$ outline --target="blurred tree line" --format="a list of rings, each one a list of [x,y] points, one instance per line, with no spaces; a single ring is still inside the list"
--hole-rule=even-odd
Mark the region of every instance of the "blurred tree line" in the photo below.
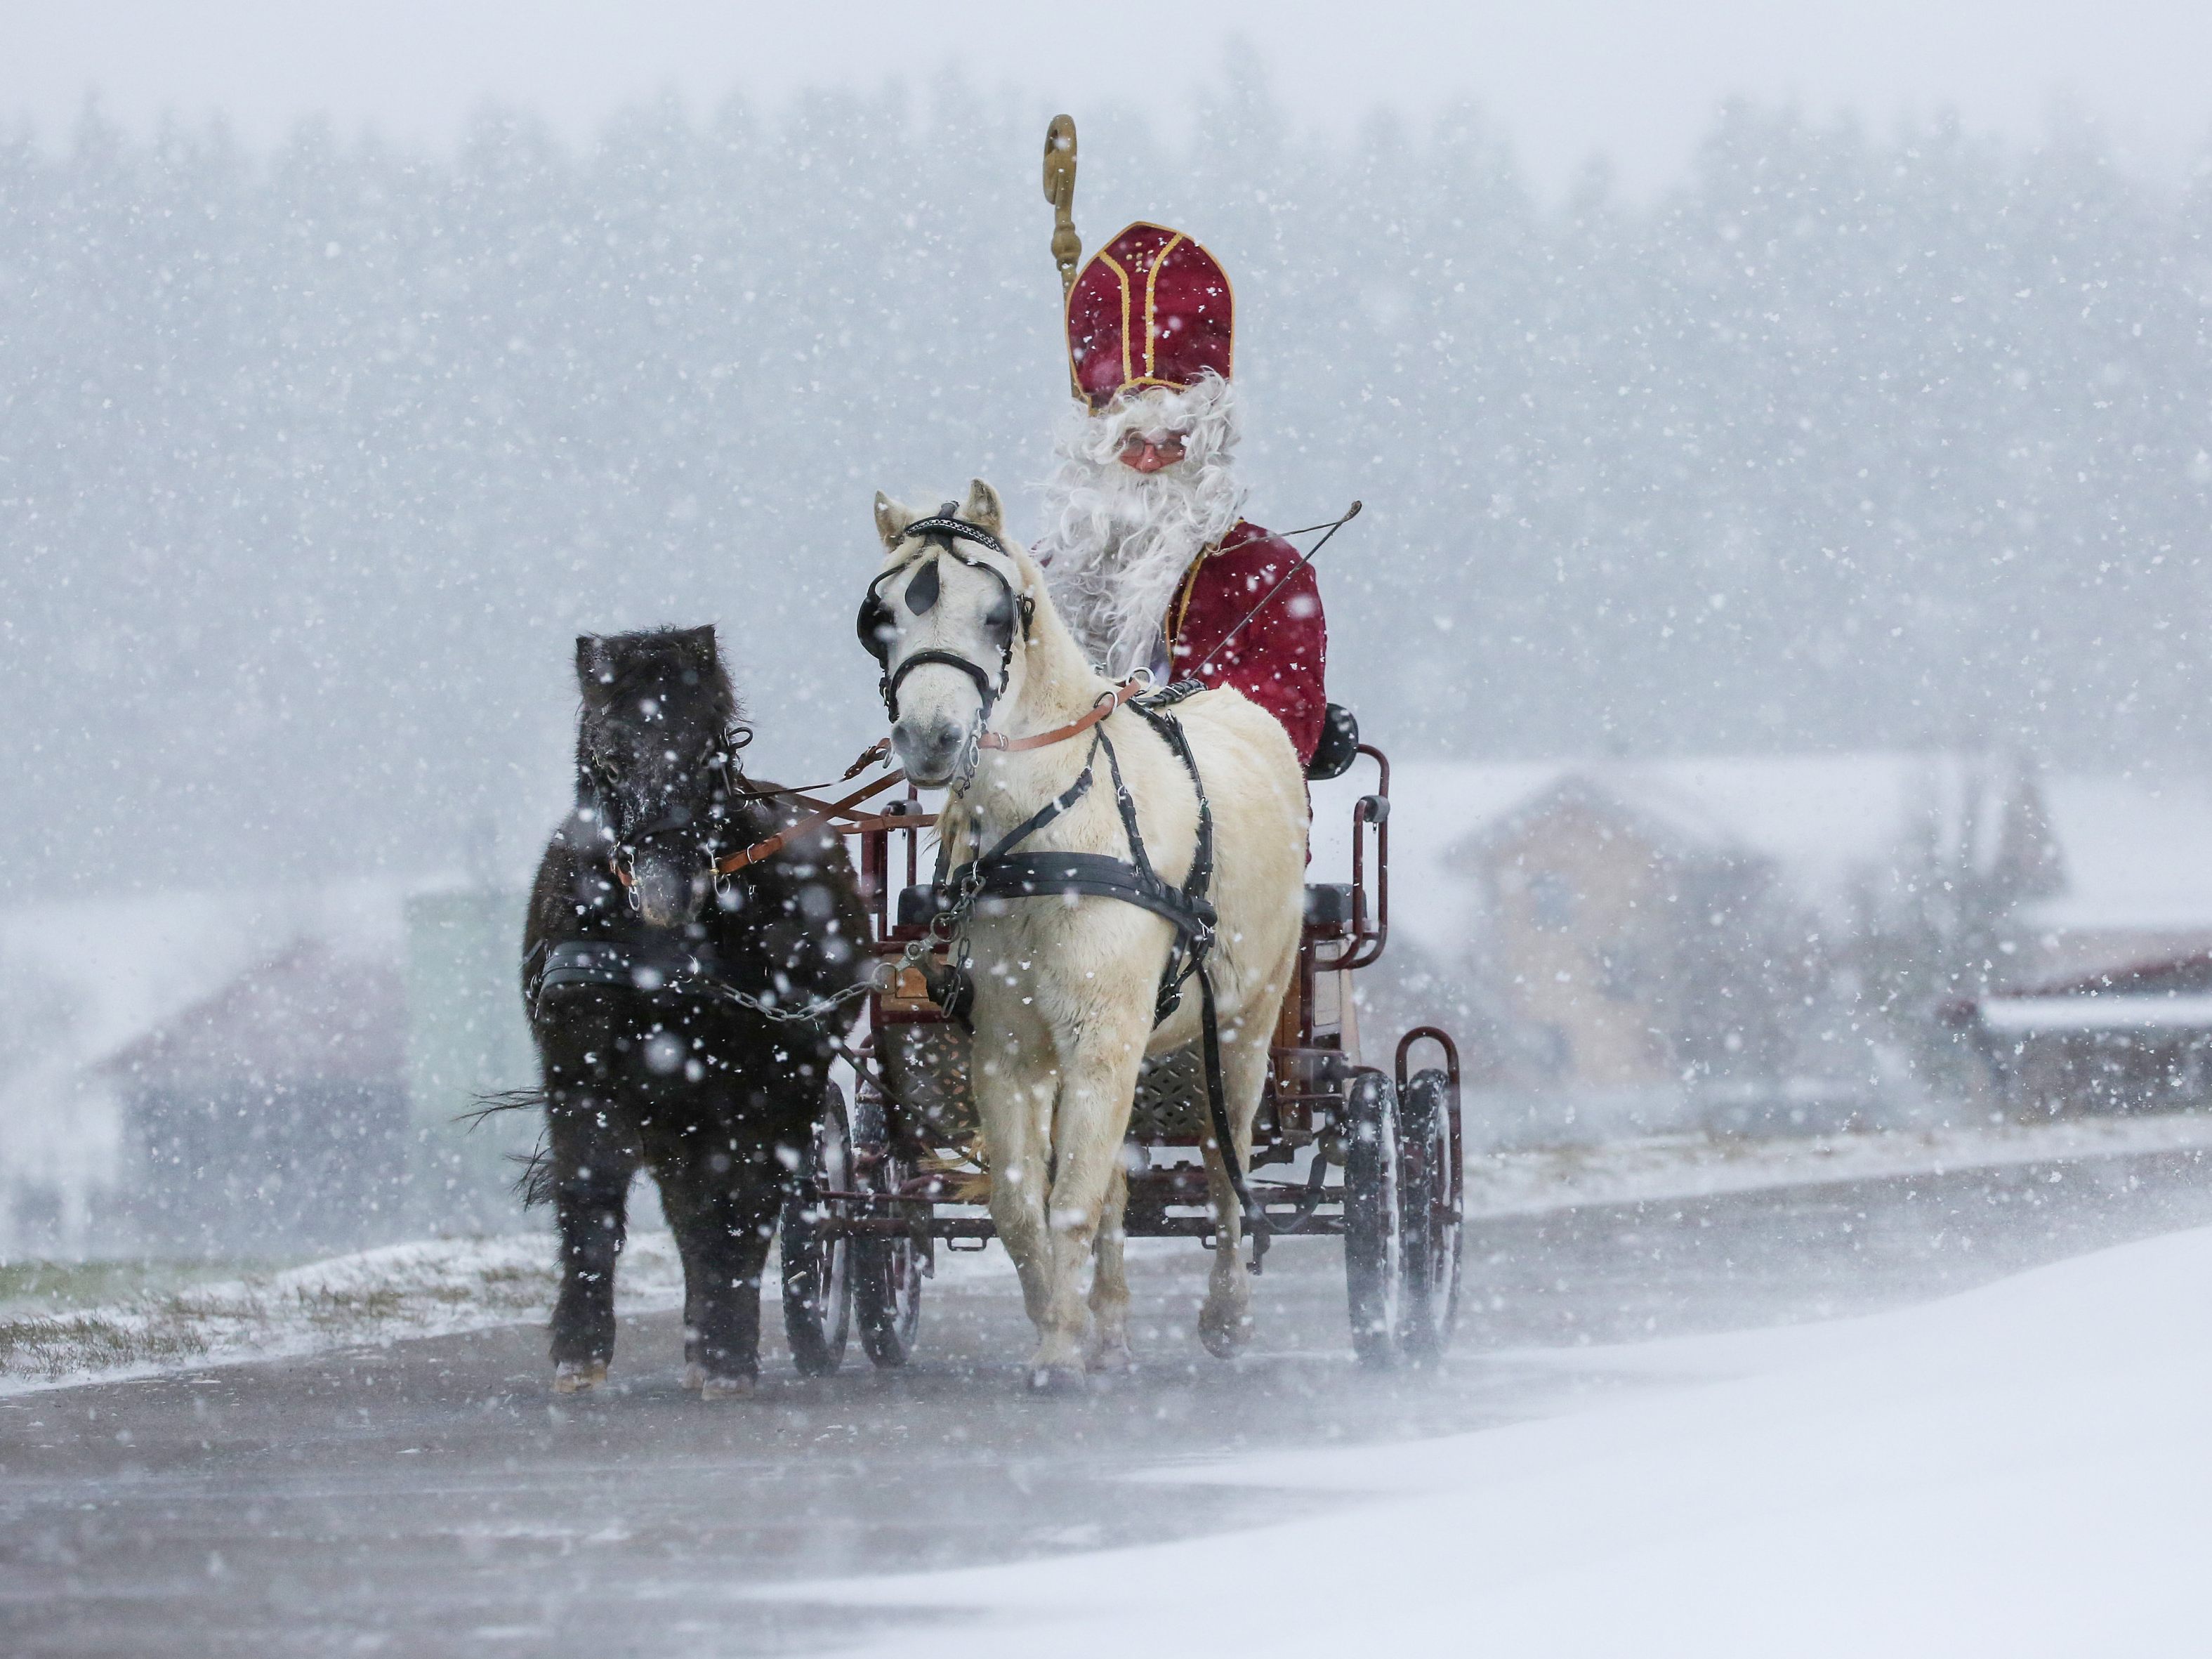
[[[0,146],[0,875],[13,897],[124,878],[200,883],[455,868],[469,827],[490,815],[514,870],[567,793],[569,635],[580,629],[715,618],[762,731],[758,769],[812,778],[872,736],[879,715],[848,617],[875,553],[868,501],[878,485],[916,499],[981,471],[1014,493],[1025,531],[1065,388],[1036,153],[1045,112],[950,84],[921,95],[809,94],[779,112],[641,106],[579,152],[519,114],[488,113],[451,154],[415,153],[307,126],[274,154],[246,154],[216,127],[130,137],[91,116],[58,143],[20,132]],[[1123,111],[1085,112],[1078,217],[1090,246],[1139,216],[1186,228],[1219,253],[1237,283],[1254,518],[1285,528],[1369,507],[1327,556],[1334,689],[1395,750],[1480,757],[1911,744],[2021,748],[2068,764],[2198,763],[2212,737],[2197,690],[2208,504],[2211,185],[2165,193],[2119,173],[2086,130],[2019,148],[1936,124],[1881,133],[1747,106],[1725,112],[1680,185],[1651,201],[1621,200],[1595,168],[1563,202],[1540,201],[1474,112],[1418,125],[1378,115],[1352,141],[1313,136],[1246,72],[1175,142]]]

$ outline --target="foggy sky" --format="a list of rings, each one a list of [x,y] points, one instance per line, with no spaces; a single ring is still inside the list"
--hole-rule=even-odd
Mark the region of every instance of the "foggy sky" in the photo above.
[[[1232,35],[1258,49],[1286,104],[1312,123],[1345,128],[1377,105],[1417,112],[1471,95],[1508,136],[1539,187],[1559,188],[1595,152],[1634,190],[1670,180],[1725,96],[1799,101],[1814,116],[1848,107],[1876,120],[1955,108],[1971,126],[2032,137],[2063,104],[2100,121],[2122,157],[2171,177],[2212,137],[2212,8],[2183,0],[1556,0],[1541,6],[1449,0],[1352,7],[1312,0],[1231,0],[1121,11],[1108,27],[1094,9],[1017,0],[781,6],[677,0],[616,5],[586,0],[110,0],[65,6],[9,0],[0,9],[0,119],[27,116],[46,134],[65,131],[89,92],[110,117],[141,128],[170,110],[197,118],[218,110],[248,142],[266,143],[313,111],[400,139],[444,141],[489,100],[527,106],[572,137],[589,134],[623,105],[670,87],[702,109],[734,89],[773,106],[804,85],[878,86],[947,77],[1076,110],[1106,100],[1171,118],[1216,71]]]

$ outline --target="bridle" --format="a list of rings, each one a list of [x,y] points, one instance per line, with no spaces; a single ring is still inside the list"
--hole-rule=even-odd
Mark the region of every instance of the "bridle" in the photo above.
[[[1006,547],[992,532],[957,516],[957,503],[946,501],[935,514],[908,524],[900,541],[920,538],[931,549],[902,599],[910,614],[921,617],[934,607],[942,591],[937,556],[941,554],[993,576],[1003,589],[1002,602],[986,614],[987,623],[1005,629],[1000,666],[995,678],[984,665],[954,651],[928,647],[904,657],[894,671],[888,665],[893,617],[882,588],[889,580],[913,567],[908,561],[883,572],[871,583],[856,617],[855,629],[862,645],[884,670],[878,688],[891,723],[898,723],[897,694],[906,677],[917,668],[933,664],[957,669],[975,684],[982,706],[979,725],[987,724],[995,703],[1009,683],[1013,650],[1013,620],[1018,615],[1023,641],[1030,639],[1035,609],[1035,599],[1019,592],[995,564],[963,554],[956,543],[967,542],[1012,558]]]
[[[721,827],[732,818],[737,802],[753,797],[739,787],[736,756],[754,739],[751,728],[735,722],[720,734],[713,749],[702,757],[702,768],[716,775],[715,796],[702,814],[689,808],[673,808],[641,823],[626,822],[617,775],[595,755],[589,756],[585,771],[591,811],[609,846],[609,866],[635,912],[642,907],[635,880],[635,864],[640,850],[653,841],[690,830],[696,848],[705,861],[718,896],[726,891],[728,873],[716,856],[722,844]]]

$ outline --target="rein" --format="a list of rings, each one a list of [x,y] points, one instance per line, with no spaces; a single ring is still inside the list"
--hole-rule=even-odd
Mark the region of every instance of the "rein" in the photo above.
[[[811,785],[799,788],[757,790],[738,787],[738,775],[726,772],[724,788],[729,797],[758,802],[789,798],[816,810],[775,835],[710,864],[711,876],[719,880],[766,860],[834,819],[846,818],[848,831],[886,826],[923,827],[934,818],[916,815],[856,813],[852,809],[904,780],[904,771],[896,769],[833,802],[819,802],[803,792],[835,785]],[[627,836],[610,852],[610,867],[625,890],[635,890],[630,865],[636,844],[653,833],[650,829],[645,834]],[[888,757],[890,743],[884,738],[864,750],[836,781],[846,781]]]
[[[808,792],[830,786],[817,784],[793,788],[731,791],[751,801],[791,799],[814,809],[807,816],[772,836],[713,863],[713,875],[726,878],[767,860],[834,820],[842,819],[845,832],[861,831],[882,827],[924,828],[935,822],[935,814],[861,814],[853,809],[905,780],[903,769],[896,769],[831,802],[817,801]],[[986,732],[979,739],[978,747],[1003,751],[1030,751],[1069,740],[1102,722],[1143,689],[1145,678],[1135,676],[1100,696],[1094,707],[1079,720],[1041,733],[1018,738]],[[846,781],[889,756],[890,740],[884,738],[864,750],[836,781]],[[634,881],[618,846],[610,859],[616,876],[627,890]]]
[[[718,861],[713,867],[716,876],[729,876],[775,855],[792,842],[812,832],[834,818],[849,813],[851,808],[904,780],[903,770],[894,770],[884,776],[851,793],[764,840]]]
[[[725,859],[714,866],[716,875],[730,875],[774,855],[791,842],[840,817],[847,820],[842,829],[848,833],[882,827],[922,828],[935,823],[936,814],[856,814],[850,809],[906,779],[901,769],[833,802],[818,802],[799,789],[751,792],[747,798],[757,800],[787,797],[815,808],[811,815],[770,837]],[[1031,736],[1017,738],[987,732],[978,738],[977,747],[999,751],[1030,751],[1066,741],[1097,726],[1143,690],[1146,677],[1139,676],[1120,684],[1109,693],[1102,693],[1091,709],[1073,722]],[[872,764],[888,757],[890,740],[885,738],[869,747],[844,773],[839,781],[848,781]],[[808,790],[826,787],[810,784]]]
[[[1099,723],[1141,691],[1149,683],[1149,673],[1133,676],[1116,685],[1109,693],[1102,693],[1091,710],[1075,721],[1026,738],[1012,738],[987,731],[978,736],[975,745],[980,749],[1006,752],[1031,751],[1071,739]]]

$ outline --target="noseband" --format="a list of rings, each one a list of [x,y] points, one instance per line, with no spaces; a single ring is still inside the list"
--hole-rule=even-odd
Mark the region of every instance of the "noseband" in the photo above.
[[[738,724],[724,731],[714,752],[704,758],[708,769],[718,775],[717,798],[701,813],[677,808],[640,823],[623,823],[620,794],[612,786],[616,781],[594,760],[586,770],[592,813],[611,846],[609,854],[610,868],[625,890],[633,911],[641,908],[641,901],[635,884],[635,863],[639,852],[650,841],[688,830],[693,832],[694,844],[710,870],[718,893],[724,887],[724,872],[716,867],[715,854],[721,842],[717,830],[743,796],[737,786],[736,756],[754,737],[750,728]]]
[[[897,692],[905,678],[916,668],[933,664],[951,667],[969,677],[978,690],[985,725],[1010,678],[1014,635],[1009,626],[995,680],[985,666],[954,651],[927,647],[903,659],[895,671],[888,668],[890,644],[885,635],[892,626],[890,609],[882,592],[883,584],[909,567],[902,564],[884,572],[871,584],[856,618],[856,631],[862,644],[886,671],[879,681],[879,691],[892,724],[898,721]],[[983,527],[958,517],[957,502],[946,501],[934,515],[910,523],[900,539],[920,538],[933,546],[929,559],[910,584],[904,600],[912,614],[923,615],[935,605],[939,592],[936,560],[939,553],[994,576],[1004,591],[1010,621],[1018,613],[1024,642],[1029,639],[1035,610],[1034,599],[1017,592],[1003,572],[992,564],[963,554],[955,542],[969,542],[1011,558],[1003,543]]]

